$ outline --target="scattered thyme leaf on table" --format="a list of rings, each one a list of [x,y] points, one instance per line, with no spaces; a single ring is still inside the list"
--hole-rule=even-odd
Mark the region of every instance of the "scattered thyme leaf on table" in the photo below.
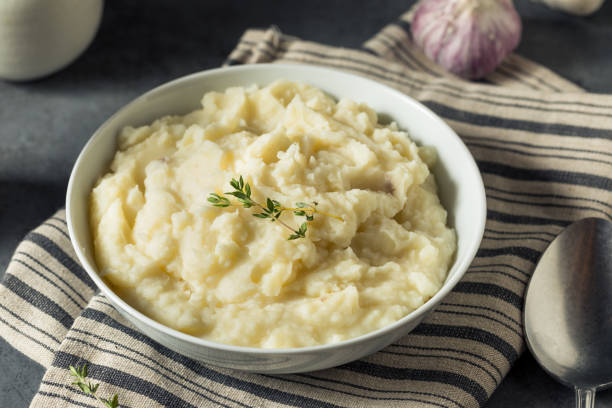
[[[254,201],[251,197],[252,189],[248,182],[246,184],[241,176],[237,179],[232,178],[230,184],[235,190],[221,194],[211,193],[207,199],[209,203],[216,207],[228,207],[232,205],[231,200],[224,195],[232,196],[245,208],[249,208],[253,207],[257,208],[259,212],[252,214],[255,217],[262,219],[268,219],[272,222],[277,222],[292,233],[287,240],[293,240],[301,238],[305,238],[307,230],[307,222],[314,221],[314,214],[322,214],[336,219],[340,221],[345,221],[341,217],[317,210],[318,202],[315,201],[310,204],[303,202],[297,202],[294,208],[283,207],[279,202],[270,198],[266,198],[265,205]],[[280,219],[281,214],[286,211],[291,211],[297,216],[303,217],[307,220],[297,228],[292,227]]]
[[[81,367],[77,366],[77,367],[70,365],[69,368],[71,376],[76,379],[71,383],[81,389],[85,394],[92,396],[105,407],[110,408],[118,408],[119,406],[117,393],[110,398],[106,399],[99,397],[96,393],[100,384],[93,384],[89,381],[86,382],[87,372],[87,364],[85,364]]]

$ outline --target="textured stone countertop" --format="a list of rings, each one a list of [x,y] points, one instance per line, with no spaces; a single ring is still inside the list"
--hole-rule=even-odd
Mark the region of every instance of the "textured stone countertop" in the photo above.
[[[305,39],[338,46],[357,47],[383,27],[409,8],[414,1],[316,0],[301,2],[276,0],[252,2],[233,0],[186,1],[176,2],[158,0],[107,2],[101,26],[93,43],[81,57],[63,71],[41,80],[25,83],[0,82],[0,278],[17,244],[24,235],[63,205],[69,172],[80,150],[95,129],[119,108],[143,92],[169,80],[197,71],[219,66],[247,28],[276,25],[284,32]],[[547,66],[567,78],[593,92],[612,92],[612,2],[608,2],[597,14],[587,18],[569,16],[526,0],[514,0],[524,24],[523,38],[517,52]],[[572,391],[549,378],[526,351],[487,404],[488,408],[531,407],[572,407],[574,403]],[[0,338],[0,407],[20,408],[28,406],[43,375],[43,368],[22,355]],[[612,390],[598,393],[597,407],[612,407]]]

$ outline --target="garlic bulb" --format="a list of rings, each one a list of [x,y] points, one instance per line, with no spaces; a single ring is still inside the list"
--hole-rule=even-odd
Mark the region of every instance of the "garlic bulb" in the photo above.
[[[522,26],[520,18],[511,0],[423,0],[416,8],[411,27],[413,39],[428,57],[449,71],[461,77],[472,79],[481,78],[494,70],[508,53],[516,47],[520,40]]]
[[[559,9],[566,12],[581,16],[585,16],[593,13],[599,9],[602,5],[604,0],[538,0],[541,2],[549,6],[549,7]]]

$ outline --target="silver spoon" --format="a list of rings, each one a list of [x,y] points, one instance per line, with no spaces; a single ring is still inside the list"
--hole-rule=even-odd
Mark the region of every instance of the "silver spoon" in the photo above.
[[[594,408],[595,393],[597,389],[612,385],[612,222],[595,218],[588,218],[573,223],[554,239],[540,259],[527,289],[524,310],[524,324],[527,344],[534,357],[545,370],[559,381],[575,389],[577,408]]]

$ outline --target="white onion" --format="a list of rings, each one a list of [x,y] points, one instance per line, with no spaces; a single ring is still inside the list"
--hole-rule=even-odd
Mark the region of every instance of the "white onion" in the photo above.
[[[492,72],[499,64],[519,43],[522,27],[520,18],[511,0],[424,0],[417,6],[412,22],[411,29],[414,41],[428,57],[449,71],[463,78],[474,79],[480,78]]]

